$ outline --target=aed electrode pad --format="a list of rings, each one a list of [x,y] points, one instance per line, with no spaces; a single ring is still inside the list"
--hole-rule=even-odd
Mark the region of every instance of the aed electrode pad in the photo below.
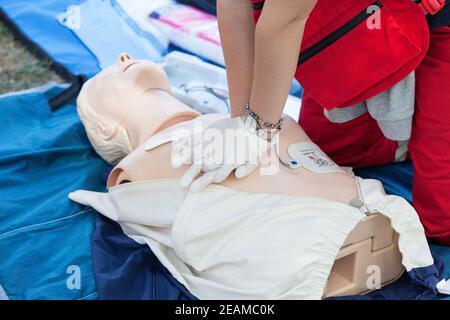
[[[346,172],[342,169],[332,160],[315,144],[309,141],[305,141],[290,145],[288,149],[288,155],[292,158],[288,161],[279,160],[287,166],[292,169],[304,168],[312,172],[317,173],[344,173]]]

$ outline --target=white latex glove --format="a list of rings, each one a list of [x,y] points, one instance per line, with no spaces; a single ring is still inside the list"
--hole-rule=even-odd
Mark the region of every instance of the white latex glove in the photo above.
[[[185,164],[191,164],[191,167],[188,169],[180,180],[181,186],[186,187],[190,186],[191,191],[197,192],[202,190],[212,183],[221,183],[235,170],[235,176],[239,179],[243,178],[249,175],[259,167],[262,156],[264,156],[273,144],[265,139],[260,137],[256,133],[256,123],[253,119],[249,118],[245,122],[243,117],[223,119],[215,122],[208,127],[199,134],[177,140],[173,143],[172,156],[172,167],[178,168]],[[198,178],[197,177],[203,170],[204,174]],[[273,142],[278,139],[272,139]]]

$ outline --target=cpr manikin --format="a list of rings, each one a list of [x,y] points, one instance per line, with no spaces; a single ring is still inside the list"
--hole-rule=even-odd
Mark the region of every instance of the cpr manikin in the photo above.
[[[171,168],[171,142],[181,132],[192,132],[226,116],[220,114],[200,115],[173,97],[166,77],[157,65],[146,61],[136,61],[122,53],[117,64],[103,71],[84,86],[78,100],[78,111],[91,141],[100,156],[114,165],[121,160],[112,171],[108,180],[109,194],[80,191],[70,194],[72,200],[94,207],[101,213],[120,223],[125,233],[138,242],[148,244],[158,258],[174,276],[195,295],[202,299],[278,299],[318,299],[329,296],[359,294],[371,291],[395,280],[407,269],[430,266],[433,262],[421,225],[413,208],[404,199],[385,195],[378,181],[357,179],[347,170],[339,168],[314,145],[294,120],[286,116],[280,135],[278,169],[272,174],[262,174],[263,167],[244,179],[237,179],[232,175],[220,185],[213,185],[196,194],[182,188],[178,181],[189,166],[176,169]],[[381,271],[379,282],[372,287],[367,280],[374,265]]]

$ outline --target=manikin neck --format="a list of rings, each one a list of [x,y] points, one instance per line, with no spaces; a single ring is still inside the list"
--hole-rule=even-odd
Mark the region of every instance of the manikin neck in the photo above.
[[[142,94],[137,100],[131,108],[129,113],[122,124],[127,129],[133,150],[146,142],[149,138],[162,130],[181,122],[188,121],[195,118],[200,115],[189,107],[179,101],[167,92],[159,89],[152,89]]]

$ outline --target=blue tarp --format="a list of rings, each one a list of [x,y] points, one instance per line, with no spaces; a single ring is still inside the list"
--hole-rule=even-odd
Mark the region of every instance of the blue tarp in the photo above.
[[[49,97],[59,93],[63,88],[53,87],[43,92],[38,91],[0,97],[0,121],[2,125],[0,132],[0,175],[2,179],[0,187],[0,283],[9,299],[75,299],[96,298],[96,287],[92,270],[91,245],[91,238],[95,225],[96,213],[92,209],[76,205],[66,197],[69,192],[82,188],[104,190],[103,172],[107,169],[107,165],[93,151],[78,117],[73,102],[56,112],[52,113],[47,102]]]

